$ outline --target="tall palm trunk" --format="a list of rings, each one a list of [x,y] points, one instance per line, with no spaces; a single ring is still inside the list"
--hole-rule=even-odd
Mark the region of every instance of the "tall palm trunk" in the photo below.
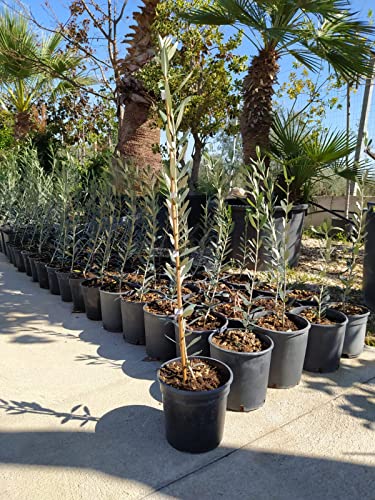
[[[160,0],[142,0],[144,5],[133,17],[137,24],[131,27],[133,31],[126,40],[129,46],[127,55],[122,64],[123,77],[118,89],[120,105],[119,110],[119,128],[117,150],[125,160],[130,160],[140,167],[149,165],[156,171],[161,168],[161,156],[158,149],[160,142],[160,130],[153,122],[153,96],[149,95],[141,82],[137,78],[137,74],[154,56],[155,52],[151,30],[156,16],[156,9]],[[125,105],[125,110],[120,108]]]
[[[262,152],[268,151],[270,134],[272,123],[272,101],[274,93],[274,87],[277,81],[277,74],[279,70],[278,60],[279,56],[273,48],[268,48],[261,51],[253,59],[247,75],[244,80],[243,91],[244,104],[241,119],[241,132],[243,144],[243,150],[244,162],[248,163],[250,159],[256,159],[256,149],[258,145]]]

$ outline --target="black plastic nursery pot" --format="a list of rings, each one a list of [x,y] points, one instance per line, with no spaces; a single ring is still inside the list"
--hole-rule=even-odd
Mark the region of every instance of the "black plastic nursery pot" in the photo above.
[[[99,285],[97,286],[89,286],[90,283],[95,282],[95,278],[94,280],[86,280],[81,282],[82,295],[84,300],[85,310],[87,318],[94,321],[98,321],[102,319],[101,306]]]
[[[368,203],[368,209],[366,219],[366,228],[365,247],[363,267],[363,291],[365,304],[372,310],[375,311],[375,203]]]
[[[26,271],[25,268],[23,257],[21,253],[22,249],[21,248],[13,247],[14,256],[15,262],[15,264],[19,272],[24,272]]]
[[[81,283],[86,279],[84,278],[74,278],[70,277],[69,280],[69,285],[71,290],[71,294],[73,303],[73,311],[76,312],[85,312],[85,305],[84,301],[81,287]]]
[[[359,356],[363,352],[365,343],[365,339],[367,330],[367,324],[370,311],[365,308],[367,311],[362,314],[354,315],[350,315],[346,314],[348,321],[346,328],[345,335],[344,344],[343,348],[342,355],[350,358],[354,358]]]
[[[174,328],[173,319],[171,316],[159,315],[146,310],[147,305],[143,306],[144,316],[145,340],[147,355],[151,358],[162,360],[169,360],[176,357],[176,345],[174,341]]]
[[[40,288],[47,289],[49,289],[49,284],[48,275],[46,267],[46,263],[45,263],[41,261],[35,261],[35,263],[37,271],[39,284]]]
[[[31,265],[29,259],[29,255],[32,253],[30,252],[25,250],[20,252],[23,259],[26,275],[31,277],[32,275]]]
[[[56,273],[56,268],[48,266],[46,266],[48,277],[50,293],[54,295],[60,295],[60,289],[58,279]]]
[[[223,385],[216,389],[208,391],[187,391],[177,389],[161,381],[158,373],[158,377],[163,400],[163,405],[165,420],[166,437],[170,445],[180,451],[192,453],[203,453],[214,449],[221,443],[224,428],[228,394],[233,379],[233,375],[230,368],[219,360],[194,355],[194,359],[201,359],[208,362],[220,371],[225,381]],[[161,368],[170,362],[180,360],[176,358],[163,364]]]
[[[72,302],[73,299],[70,284],[69,282],[70,278],[70,272],[66,272],[56,271],[56,275],[58,280],[61,298],[62,302]]]
[[[38,274],[36,265],[36,261],[37,257],[32,255],[29,255],[28,258],[30,264],[32,279],[33,282],[38,282],[39,278],[38,279]]]
[[[144,302],[134,302],[128,301],[124,298],[121,298],[121,305],[122,328],[125,340],[131,344],[140,345],[145,345],[145,340],[144,307],[146,303]]]
[[[229,255],[229,259],[242,260],[241,242],[243,237],[249,239],[255,237],[255,233],[250,224],[246,224],[246,217],[248,206],[245,201],[242,205],[240,200],[236,199],[226,201],[231,206],[233,223],[233,230],[231,236],[231,250]],[[305,215],[308,208],[308,204],[300,204],[293,207],[290,214],[289,228],[287,236],[288,241],[289,263],[289,267],[297,267],[300,254]],[[282,227],[282,221],[284,213],[281,207],[275,207],[274,215],[277,233],[281,240],[283,230]],[[262,250],[259,261],[260,266],[265,263],[266,255]],[[252,268],[252,263],[248,261],[248,267]]]
[[[16,265],[15,261],[14,250],[14,245],[10,243],[7,243],[8,255],[10,263],[14,265],[14,266]]]
[[[122,332],[121,302],[121,294],[118,292],[111,292],[100,289],[100,296],[101,310],[103,325],[104,329],[111,332]]]
[[[9,240],[9,235],[6,230],[4,225],[0,229],[0,236],[1,246],[1,250],[6,256],[7,254],[7,249],[6,244]]]
[[[309,332],[310,324],[307,320],[295,314],[287,313],[287,317],[298,327],[298,330],[291,332],[274,331],[254,325],[253,328],[254,333],[259,334],[259,333],[267,335],[274,342],[274,346],[271,359],[270,373],[267,387],[284,389],[293,387],[299,384],[301,379]]]
[[[211,357],[220,361],[229,366],[233,373],[233,381],[231,385],[227,403],[227,409],[235,411],[243,411],[248,412],[259,408],[265,404],[271,361],[271,357],[274,344],[270,337],[259,333],[257,335],[260,340],[267,346],[263,351],[251,353],[243,352],[238,352],[222,348],[215,344],[212,340],[216,333],[212,333],[209,338]]]
[[[228,320],[223,314],[213,311],[212,313],[221,323],[220,329],[212,330],[195,330],[189,329],[189,325],[186,326],[185,335],[187,351],[187,356],[193,356],[198,355],[208,357],[210,356],[210,347],[209,338],[211,334],[221,332],[227,329],[228,325]],[[176,352],[177,356],[180,356],[179,336],[178,324],[174,322],[174,336],[176,343]]]
[[[310,372],[324,373],[328,373],[338,370],[340,363],[340,358],[342,354],[345,336],[346,327],[348,322],[346,315],[333,309],[326,309],[326,317],[331,321],[335,321],[335,323],[329,325],[315,324],[311,324],[308,336],[308,341],[303,369]],[[293,309],[293,314],[298,314],[309,308],[304,306]]]

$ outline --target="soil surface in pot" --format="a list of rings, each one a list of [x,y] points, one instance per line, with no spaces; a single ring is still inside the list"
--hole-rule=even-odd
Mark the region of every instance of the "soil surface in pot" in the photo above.
[[[224,325],[221,320],[211,313],[205,314],[197,308],[189,318],[189,322],[187,325],[187,329],[194,331],[209,331],[214,330],[219,328]]]
[[[212,337],[212,342],[220,348],[232,351],[252,353],[253,352],[259,352],[267,348],[267,345],[260,340],[255,333],[245,330],[235,329],[231,329],[217,334]]]
[[[296,301],[301,300],[314,300],[314,295],[319,292],[314,292],[313,290],[294,288],[292,290],[288,291],[288,299]]]
[[[369,311],[364,307],[356,304],[346,303],[337,303],[332,305],[330,303],[330,308],[341,312],[345,314],[350,316],[361,315],[365,314]]]
[[[160,300],[160,294],[156,292],[147,292],[142,294],[138,294],[135,290],[133,290],[129,292],[125,292],[125,294],[120,298],[124,301],[129,302],[141,303],[147,303],[154,302],[158,300]]]
[[[36,261],[45,263],[48,264],[51,258],[50,254],[46,253],[41,253],[43,254],[37,254],[35,257]]]
[[[303,317],[313,324],[326,325],[332,325],[336,324],[336,322],[328,319],[327,317],[323,317],[319,318],[318,315],[318,311],[314,309],[307,309],[297,314]]]
[[[244,318],[244,314],[243,311],[235,309],[240,305],[236,305],[233,303],[228,303],[224,302],[215,306],[215,311],[220,313],[222,314],[229,319],[240,319],[240,320]]]
[[[100,287],[102,291],[104,291],[112,293],[122,293],[131,292],[135,290],[129,285],[123,282],[121,285],[121,291],[120,288],[120,282],[116,279],[112,277],[108,276],[103,277],[103,282]]]
[[[152,302],[151,302],[147,305],[145,309],[149,312],[157,315],[166,316],[172,316],[174,315],[175,303],[167,299],[162,299]]]
[[[259,282],[255,284],[255,289],[258,291],[275,292],[276,294],[276,288],[274,285],[267,283],[261,282]]]
[[[138,284],[142,284],[144,278],[143,274],[133,273],[128,273],[126,276],[126,281],[127,281]]]
[[[227,283],[242,284],[251,284],[252,279],[250,275],[242,274],[230,274],[226,276],[225,281],[229,282]]]
[[[268,314],[268,315],[257,318],[257,326],[268,330],[284,332],[297,331],[299,330],[299,327],[292,321],[289,318],[285,317],[283,322],[282,319],[279,315],[273,314]]]
[[[183,380],[183,372],[182,363],[179,361],[174,361],[160,369],[159,375],[161,380],[165,383],[177,389],[188,391],[207,391],[216,389],[225,383],[225,380],[222,380],[218,369],[212,366],[204,360],[195,358],[189,360],[190,369],[187,370],[187,379],[185,383]]]
[[[85,273],[84,275],[84,270],[83,268],[75,267],[70,273],[70,274],[69,278],[73,279],[77,279],[86,278]]]

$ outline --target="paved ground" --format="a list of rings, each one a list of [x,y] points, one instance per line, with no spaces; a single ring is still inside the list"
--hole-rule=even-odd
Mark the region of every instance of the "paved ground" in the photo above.
[[[154,498],[211,499],[341,499],[375,499],[375,349],[368,348],[359,360],[344,360],[340,371],[330,376],[304,375],[301,386],[290,390],[269,390],[267,402],[262,409],[249,414],[227,413],[225,436],[221,446],[213,452],[201,455],[182,454],[171,448],[164,439],[162,409],[158,387],[154,381],[157,364],[144,361],[144,348],[125,344],[121,335],[104,332],[100,323],[90,322],[83,314],[71,314],[71,305],[41,289],[24,274],[19,273],[0,256],[0,498],[29,500]]]

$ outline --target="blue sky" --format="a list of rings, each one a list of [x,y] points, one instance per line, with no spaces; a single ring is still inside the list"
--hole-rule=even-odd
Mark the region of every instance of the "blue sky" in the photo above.
[[[44,3],[36,0],[25,0],[24,3],[29,6],[32,11],[42,24],[53,26],[55,22],[53,18],[48,14],[48,9],[44,8]],[[342,128],[345,123],[345,111],[334,110],[327,115],[326,124],[335,128]],[[375,12],[375,0],[352,0],[351,4],[353,9],[360,12],[361,17],[366,18],[368,11],[373,7]],[[361,89],[352,97],[352,121],[353,129],[355,129],[359,119],[362,99],[362,92]],[[67,19],[68,11],[66,6],[70,3],[64,0],[53,0],[50,4],[52,5],[57,18],[61,20]],[[292,58],[285,58],[280,61],[280,67],[279,82],[281,83],[287,79],[292,67]],[[129,0],[126,11],[127,17],[124,21],[123,28],[124,34],[126,33],[132,14],[140,4],[140,0]],[[375,104],[373,110],[370,114],[369,131],[371,136],[375,137]],[[239,53],[246,54],[251,57],[253,50],[250,46],[250,44],[245,42],[239,50]],[[341,91],[336,94],[342,103],[345,104],[345,91]],[[230,29],[226,28],[225,31],[229,33]]]

